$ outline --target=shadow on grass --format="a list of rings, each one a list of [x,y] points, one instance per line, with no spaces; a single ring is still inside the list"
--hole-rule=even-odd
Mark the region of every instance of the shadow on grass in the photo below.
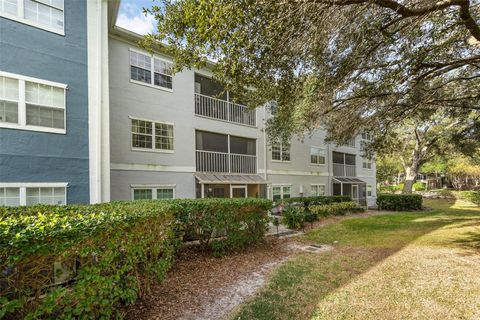
[[[446,239],[429,239],[420,245],[432,245],[480,248],[480,233],[474,232],[466,233],[465,228],[474,228],[480,226],[480,211],[478,207],[460,206],[452,201],[439,200],[427,202],[435,210],[426,212],[412,212],[348,219],[335,224],[307,232],[301,241],[313,244],[334,244],[335,250],[329,253],[317,254],[300,254],[278,268],[271,277],[269,284],[250,301],[235,315],[233,319],[310,319],[318,302],[335,290],[348,284],[383,261],[418,239],[442,228],[452,228],[446,234]]]

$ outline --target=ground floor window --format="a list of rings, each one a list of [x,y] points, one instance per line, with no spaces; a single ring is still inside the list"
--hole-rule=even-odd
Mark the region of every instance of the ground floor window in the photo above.
[[[326,194],[325,185],[317,184],[315,185],[311,185],[311,196],[322,196]]]
[[[272,190],[273,200],[275,201],[281,199],[286,199],[291,197],[291,186],[289,185],[274,185],[273,187],[272,185]]]
[[[66,197],[67,183],[6,183],[4,184],[0,184],[0,206],[8,206],[31,205],[41,204],[60,205],[65,205],[67,202]]]
[[[372,195],[372,185],[367,185],[366,188],[367,197],[371,197]]]
[[[175,196],[175,186],[147,186],[143,187],[137,186],[139,187],[132,187],[132,200],[142,200],[163,199],[173,199]]]

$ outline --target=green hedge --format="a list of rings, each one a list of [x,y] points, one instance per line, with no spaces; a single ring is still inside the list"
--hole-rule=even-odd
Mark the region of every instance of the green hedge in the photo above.
[[[348,213],[363,212],[365,209],[355,202],[342,202],[340,203],[334,203],[327,205],[314,205],[309,207],[310,212],[318,217],[325,217],[335,215],[344,215]]]
[[[393,210],[397,211],[406,210],[422,210],[422,196],[417,194],[379,194],[376,201],[378,208],[382,210]]]
[[[272,206],[272,201],[265,199],[248,198],[246,199],[191,199],[173,200],[172,202],[178,206],[178,219],[181,223],[187,239],[198,239],[203,246],[207,247],[211,247],[216,255],[220,255],[228,251],[242,249],[251,244],[257,242],[263,238],[268,228],[268,211]],[[211,240],[219,236],[225,237],[223,241],[213,241]]]
[[[307,208],[300,206],[287,206],[283,212],[281,222],[290,229],[299,229],[303,227],[306,222],[313,222],[319,220],[320,217],[326,217],[332,215],[344,215],[348,213],[361,212],[365,210],[358,203],[350,201],[351,202],[339,202],[323,205],[313,205]]]
[[[480,205],[480,191],[460,191],[456,192],[459,196],[460,197],[469,201],[475,204]]]
[[[352,200],[351,197],[347,196],[316,196],[312,197],[296,197],[284,199],[277,201],[277,205],[283,202],[285,204],[297,203],[301,203],[306,207],[307,207],[311,205],[321,205],[342,202],[347,202]]]
[[[206,245],[221,253],[230,250],[238,250],[264,237],[268,222],[267,210],[271,207],[271,201],[259,199],[199,199],[195,200],[172,200],[121,202],[97,205],[43,206],[8,208],[0,208],[0,317],[29,319],[48,318],[105,318],[120,317],[119,307],[133,303],[139,297],[148,293],[152,283],[162,280],[173,262],[175,251],[185,233],[192,232]],[[222,233],[225,241],[210,241],[213,235]],[[62,285],[54,284],[55,273],[65,281]]]
[[[415,191],[425,191],[426,189],[426,184],[422,182],[415,182],[412,187]]]

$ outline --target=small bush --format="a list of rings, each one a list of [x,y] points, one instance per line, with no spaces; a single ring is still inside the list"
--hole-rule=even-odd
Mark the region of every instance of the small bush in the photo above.
[[[413,189],[416,191],[425,191],[426,189],[426,184],[422,182],[415,182],[413,185]]]
[[[384,193],[393,193],[398,190],[398,186],[394,185],[383,185],[379,187],[379,192]]]
[[[335,215],[344,215],[348,213],[361,212],[365,210],[355,202],[342,202],[340,203],[334,203],[326,205],[314,205],[309,207],[310,211],[320,217],[325,217]]]
[[[469,201],[475,204],[480,205],[480,191],[460,191],[456,192],[459,196],[460,197]]]
[[[265,199],[256,199],[252,198],[242,199],[212,199],[185,199],[173,200],[172,202],[179,206],[177,210],[179,219],[184,230],[186,239],[198,239],[203,246],[212,248],[217,256],[222,252],[240,250],[253,243],[257,242],[263,238],[268,228],[268,211],[272,206],[272,201]],[[211,240],[218,236],[225,236],[222,244],[211,245]]]
[[[286,228],[293,229],[299,229],[303,227],[304,225],[305,219],[304,208],[300,206],[287,206],[284,210],[282,216],[282,223],[288,227]]]
[[[314,197],[296,197],[285,199],[280,200],[276,203],[278,204],[282,202],[286,204],[296,203],[300,203],[304,205],[305,207],[309,207],[311,205],[320,205],[334,203],[352,201],[351,197],[347,196],[316,196]]]
[[[422,196],[415,194],[378,194],[376,203],[379,209],[384,210],[392,210],[396,211],[407,210],[422,210]]]

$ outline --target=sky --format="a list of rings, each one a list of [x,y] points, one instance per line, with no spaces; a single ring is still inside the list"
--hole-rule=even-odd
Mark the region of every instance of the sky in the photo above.
[[[142,35],[153,32],[156,26],[155,19],[150,15],[146,17],[143,13],[142,8],[150,8],[154,2],[151,0],[121,0],[119,11],[117,18],[116,25]],[[158,0],[155,4],[159,4]]]

